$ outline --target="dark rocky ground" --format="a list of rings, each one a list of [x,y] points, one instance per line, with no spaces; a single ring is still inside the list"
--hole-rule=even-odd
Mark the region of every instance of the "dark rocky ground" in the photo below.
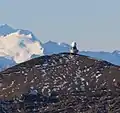
[[[100,61],[86,56],[69,54],[70,53],[62,53],[58,54],[49,56],[45,56],[28,61],[15,66],[4,71],[0,73],[0,113],[56,113],[120,113],[120,67],[112,64],[105,61]],[[38,90],[39,94],[37,95],[30,95],[27,93],[32,85]]]

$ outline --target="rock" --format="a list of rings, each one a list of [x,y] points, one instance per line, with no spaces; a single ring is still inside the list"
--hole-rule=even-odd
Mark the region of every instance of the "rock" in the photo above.
[[[16,95],[19,99],[18,103],[10,102],[8,103],[10,104],[2,103],[0,105],[10,113],[14,113],[18,112],[25,113],[30,113],[34,112],[39,113],[120,113],[119,105],[120,107],[120,95],[119,97],[120,91],[119,85],[120,79],[120,67],[105,61],[101,61],[85,56],[75,54],[63,53],[60,54],[54,54],[50,56],[44,56],[37,58],[31,60],[20,64],[6,70],[0,73],[0,80],[2,84],[0,88],[0,99],[5,101],[11,101]],[[38,95],[29,95],[28,91],[31,86],[36,87],[38,91]],[[25,97],[23,99],[23,94]],[[27,100],[27,102],[25,98],[29,99]],[[12,109],[9,107],[12,106]]]

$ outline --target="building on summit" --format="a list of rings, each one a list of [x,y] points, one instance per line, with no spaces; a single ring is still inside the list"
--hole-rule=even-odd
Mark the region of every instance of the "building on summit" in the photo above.
[[[78,51],[76,42],[72,42],[70,52],[71,53],[77,54],[79,51]]]

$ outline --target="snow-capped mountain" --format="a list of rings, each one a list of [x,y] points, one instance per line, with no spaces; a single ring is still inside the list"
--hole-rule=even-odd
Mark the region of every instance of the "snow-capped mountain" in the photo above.
[[[0,36],[4,36],[14,32],[16,32],[16,30],[6,24],[2,24],[0,27]]]
[[[20,63],[25,61],[31,59],[31,56],[34,55],[41,55],[39,56],[43,55],[43,50],[41,42],[32,34],[33,33],[27,30],[15,29],[14,29],[5,24],[0,27],[0,56],[5,57],[5,56],[9,56],[13,58],[13,59],[16,63]]]
[[[31,31],[27,30],[19,29],[15,29],[6,24],[4,24],[0,26],[0,60],[1,60],[0,64],[0,68],[4,68],[5,70],[5,64],[7,68],[8,67],[11,66],[16,63],[18,63],[17,64],[31,59],[36,57],[44,55],[48,55],[58,53],[65,52],[69,52],[71,47],[69,44],[63,43],[59,43],[51,41],[49,41],[45,43],[41,43],[41,41],[36,37],[34,35]],[[115,51],[111,53],[109,52],[100,52],[84,51],[80,51],[80,54],[93,57],[98,59],[102,59],[117,65],[120,65],[120,51],[115,50]],[[3,66],[2,59],[4,58],[4,62],[6,58],[6,62]],[[14,61],[14,63],[9,63],[9,61],[12,62]],[[8,59],[9,56],[12,59]],[[7,62],[8,60],[8,64]]]

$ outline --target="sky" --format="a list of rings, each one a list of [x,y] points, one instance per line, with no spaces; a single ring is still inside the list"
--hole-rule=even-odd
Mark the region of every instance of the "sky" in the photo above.
[[[69,44],[73,41],[76,41],[80,50],[104,51],[107,51],[120,50],[120,0],[1,0],[0,3],[0,24],[7,24],[15,28],[27,29],[33,32],[37,38],[39,38],[42,43],[46,42],[50,40],[58,42],[64,42]]]

